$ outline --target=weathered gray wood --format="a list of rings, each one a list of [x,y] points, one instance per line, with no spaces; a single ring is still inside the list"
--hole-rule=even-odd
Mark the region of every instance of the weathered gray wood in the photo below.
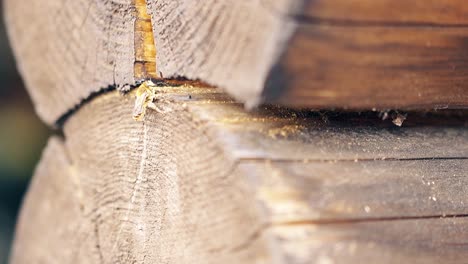
[[[334,117],[334,113],[321,115],[316,112],[308,111],[299,112],[280,108],[263,107],[253,112],[243,112],[241,104],[212,104],[194,105],[190,107],[210,122],[215,129],[214,132],[233,155],[240,159],[249,159],[256,158],[265,159],[306,161],[365,160],[427,158],[442,158],[465,157],[468,152],[468,130],[463,127],[468,125],[464,116],[432,116],[416,113],[411,113],[403,124],[404,128],[398,128],[389,119],[385,122],[378,118],[378,114],[349,114],[343,113]]]
[[[77,220],[89,239],[84,240],[77,236],[76,247],[70,247],[66,254],[73,257],[69,263],[129,263],[135,262],[162,263],[245,263],[252,260],[265,258],[263,244],[244,249],[240,248],[258,228],[256,211],[249,205],[251,201],[246,195],[248,186],[233,171],[234,161],[225,156],[221,147],[204,134],[203,125],[192,121],[191,114],[178,104],[162,105],[173,110],[167,114],[147,114],[145,122],[135,122],[132,117],[134,99],[129,96],[123,97],[115,92],[101,97],[84,107],[65,124],[66,147],[80,184],[82,211]],[[55,250],[44,250],[54,260]],[[38,233],[42,235],[46,246],[47,236],[39,228]],[[34,219],[23,220],[34,227]],[[90,244],[92,251],[83,248]],[[58,257],[56,262],[52,261],[47,263],[61,263]],[[42,194],[38,191],[30,196]],[[15,243],[22,244],[21,238]],[[61,232],[61,227],[57,227],[57,232]]]
[[[52,125],[85,99],[109,87],[125,89],[143,79],[185,77],[221,87],[236,98],[250,106],[262,103],[276,103],[292,107],[371,109],[383,110],[388,108],[415,109],[466,108],[468,104],[466,49],[465,39],[468,34],[467,11],[464,1],[455,0],[448,3],[437,1],[369,1],[322,0],[318,1],[295,0],[241,1],[182,1],[130,0],[114,1],[84,0],[72,1],[52,0],[42,4],[31,0],[20,1],[6,0],[5,6],[8,29],[19,67],[41,118]]]
[[[325,225],[299,224],[276,226],[265,231],[274,238],[271,249],[275,252],[281,251],[277,256],[278,263],[298,264],[321,263],[335,263],[339,264],[356,263],[380,263],[384,264],[401,263],[415,263],[419,264],[432,263],[463,263],[467,257],[466,244],[468,240],[468,219],[462,216],[461,218],[405,219],[390,221],[377,221],[329,224]]]
[[[271,219],[272,223],[305,222],[326,223],[361,220],[376,221],[383,219],[388,219],[453,216],[466,214],[466,206],[468,202],[468,159],[456,159],[363,161],[301,162],[293,162],[287,161],[277,162],[273,161],[267,162],[255,160],[242,162],[239,166],[244,175],[248,175],[256,190],[265,190],[257,198],[265,210],[265,214]]]
[[[62,140],[56,137],[51,137],[42,155],[41,161],[35,171],[35,175],[29,187],[29,191],[24,199],[20,217],[17,224],[14,244],[10,256],[10,263],[73,263],[78,258],[84,263],[98,263],[98,249],[94,247],[95,235],[93,226],[84,224],[82,210],[82,191],[77,173],[79,168],[72,164]]]
[[[134,29],[137,16],[134,0],[105,1],[97,0],[77,0],[67,1],[63,0],[41,1],[27,0],[23,1],[7,0],[5,4],[5,17],[11,44],[17,59],[18,66],[40,117],[49,124],[53,124],[61,116],[72,109],[91,94],[114,85],[123,86],[134,84],[134,63],[137,59],[134,52],[135,37],[140,36]]]
[[[211,1],[160,1],[148,0],[149,11],[152,16],[152,20],[156,44],[158,51],[157,64],[159,69],[164,77],[174,77],[181,76],[193,79],[200,79],[211,84],[224,88],[237,98],[247,102],[252,105],[259,102],[266,78],[272,65],[278,60],[281,53],[285,48],[286,42],[294,31],[295,23],[284,19],[280,13],[295,12],[302,1],[281,0],[277,1],[225,1],[221,2]]]
[[[22,263],[35,258],[46,258],[48,263],[60,263],[65,256],[73,263],[126,263],[131,262],[170,263],[311,263],[318,261],[361,263],[367,259],[390,263],[395,259],[402,263],[438,263],[442,258],[454,263],[466,259],[466,252],[462,250],[467,235],[466,206],[468,202],[466,178],[468,150],[467,128],[464,120],[442,120],[438,117],[428,118],[424,126],[412,126],[410,114],[406,127],[387,126],[371,116],[352,117],[321,116],[309,111],[296,112],[279,108],[263,108],[253,113],[244,112],[243,107],[215,89],[182,86],[158,88],[156,103],[160,112],[148,110],[143,122],[134,121],[132,115],[134,97],[114,92],[102,95],[85,105],[64,124],[65,140],[61,143],[53,140],[35,177],[43,183],[32,185],[21,216],[15,248],[31,258],[13,257],[13,263]],[[68,251],[45,249],[48,239],[61,238]],[[67,159],[57,165],[51,152],[67,153]],[[39,228],[48,218],[55,219],[53,228]],[[72,188],[59,189],[56,182],[65,179],[73,182],[59,182]],[[62,198],[73,199],[72,207],[60,202]],[[48,176],[62,170],[73,175]],[[42,195],[58,197],[56,206],[51,198]],[[50,189],[60,193],[41,192]]]

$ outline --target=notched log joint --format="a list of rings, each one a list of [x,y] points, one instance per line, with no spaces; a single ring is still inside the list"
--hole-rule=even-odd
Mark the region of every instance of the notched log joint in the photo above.
[[[134,64],[134,74],[135,84],[129,84],[119,85],[119,87],[128,87],[125,89],[118,89],[124,92],[131,90],[146,80],[156,80],[160,79],[160,75],[157,73],[156,60],[156,50],[151,20],[151,16],[148,14],[146,0],[134,0],[135,13],[134,30],[134,49],[135,53]],[[57,119],[54,126],[58,129],[61,128],[68,118],[78,111],[81,107],[100,95],[117,89],[117,84],[112,84],[97,91],[82,99],[80,103],[76,105]]]
[[[135,8],[135,13],[134,44],[135,55],[134,70],[134,77],[137,82],[141,82],[150,79],[158,79],[161,77],[157,71],[156,60],[156,50],[153,32],[151,17],[148,13],[146,0],[134,0]]]

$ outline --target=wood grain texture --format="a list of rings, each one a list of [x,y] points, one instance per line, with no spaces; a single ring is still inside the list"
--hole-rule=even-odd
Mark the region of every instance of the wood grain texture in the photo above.
[[[448,160],[404,160],[359,162],[338,160],[333,162],[276,162],[264,163],[256,161],[245,162],[239,166],[255,183],[255,189],[259,191],[258,198],[272,223],[282,224],[308,222],[320,224],[325,223],[352,221],[392,220],[403,218],[435,217],[461,215],[466,213],[465,207],[468,202],[467,195],[468,189],[465,182],[468,169],[468,159],[450,159]]]
[[[156,64],[156,49],[154,41],[154,36],[152,27],[151,18],[147,10],[146,0],[134,0],[136,12],[134,46],[135,53],[134,72],[134,78],[140,82],[149,79],[155,79],[160,77]]]
[[[362,23],[393,24],[403,26],[407,25],[420,26],[462,26],[468,24],[468,9],[463,0],[451,0],[447,1],[429,0],[415,0],[413,1],[391,0],[306,0],[301,11],[290,15],[311,19],[319,19],[331,21],[339,21],[351,23]]]
[[[467,10],[463,1],[396,1],[383,0],[375,1],[314,0],[308,1],[230,1],[219,3],[215,1],[172,1],[168,4],[162,1],[148,0],[157,44],[160,53],[156,61],[163,76],[168,77],[184,76],[193,79],[199,79],[223,88],[235,97],[251,106],[260,103],[276,103],[297,108],[308,107],[327,109],[385,109],[389,108],[413,109],[467,108],[468,104],[466,40],[468,33],[468,27],[465,14]]]
[[[53,124],[58,118],[77,105],[91,94],[114,85],[121,87],[134,83],[134,63],[135,59],[134,44],[135,40],[134,23],[137,17],[133,0],[75,0],[27,1],[6,0],[5,5],[5,17],[11,43],[17,59],[18,66],[40,117],[49,124]]]
[[[220,87],[250,107],[261,103],[278,104],[296,108],[351,109],[420,109],[467,108],[468,104],[466,39],[468,35],[467,8],[462,0],[443,2],[433,0],[429,1],[351,0],[309,0],[218,1],[95,0],[53,0],[43,4],[30,0],[22,1],[6,0],[5,5],[6,22],[19,67],[41,118],[52,125],[83,101],[110,87],[125,90],[139,81],[152,78],[173,78],[182,77],[197,80]]]
[[[11,252],[10,263],[72,263],[81,250],[87,252],[96,252],[94,245],[90,243],[92,227],[84,225],[80,221],[82,217],[82,194],[76,167],[72,163],[62,140],[56,137],[51,137],[42,155],[41,161],[35,170],[35,174],[23,203],[22,211],[16,227],[15,242]],[[90,258],[89,254],[80,256],[84,263],[94,263],[95,259]]]
[[[275,63],[294,29],[294,23],[285,20],[275,11],[294,12],[299,6],[299,1],[282,0],[278,1],[227,1],[219,2],[210,0],[202,2],[198,1],[162,1],[148,0],[149,11],[152,16],[152,21],[155,34],[156,45],[158,49],[157,65],[163,76],[167,78],[182,76],[192,79],[199,79],[214,85],[220,86],[236,97],[250,104],[256,104],[263,89],[264,83],[271,66]]]
[[[398,263],[448,263],[455,264],[464,262],[467,256],[466,243],[468,239],[467,226],[468,222],[466,218],[439,218],[437,219],[427,219],[365,222],[322,225],[289,225],[274,227],[267,232],[272,234],[275,240],[271,250],[281,250],[281,255],[277,256],[278,263],[298,264],[315,263],[336,263],[340,264],[353,263],[381,263],[385,264]]]
[[[134,97],[113,92],[102,95],[85,105],[65,123],[65,141],[53,140],[44,155],[23,208],[16,238],[13,263],[28,263],[35,259],[43,259],[50,263],[60,263],[63,258],[72,259],[71,263],[318,263],[361,263],[371,259],[384,263],[439,263],[442,258],[453,264],[465,260],[468,229],[466,173],[468,164],[468,128],[464,118],[427,117],[421,125],[416,114],[410,115],[404,126],[399,128],[372,115],[322,115],[309,111],[293,111],[282,108],[264,107],[248,114],[241,105],[214,88],[174,87],[159,87],[156,102],[161,112],[147,110],[144,122],[134,122],[132,116]],[[49,239],[61,241],[70,250],[32,249],[33,245],[47,245]],[[66,159],[55,160],[55,153],[66,153]],[[40,228],[50,218],[56,226]],[[67,188],[54,188],[63,183]]]
[[[386,109],[390,108],[413,109],[428,109],[465,108],[468,101],[467,73],[468,59],[466,40],[468,28],[403,27],[385,26],[359,26],[306,24],[300,25],[280,63],[276,67],[274,74],[275,81],[264,94],[268,101],[277,101],[298,107],[366,109]]]

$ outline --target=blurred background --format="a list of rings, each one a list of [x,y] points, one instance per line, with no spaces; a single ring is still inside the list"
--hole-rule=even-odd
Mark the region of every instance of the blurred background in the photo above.
[[[35,166],[39,159],[42,149],[46,142],[49,132],[46,126],[40,121],[35,113],[31,102],[16,68],[13,56],[8,41],[4,24],[3,13],[2,7],[0,5],[0,264],[7,263],[9,250],[13,236],[15,223],[21,201]]]

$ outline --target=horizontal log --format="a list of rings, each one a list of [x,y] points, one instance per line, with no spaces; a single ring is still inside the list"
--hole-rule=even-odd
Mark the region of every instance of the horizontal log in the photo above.
[[[309,263],[320,260],[336,263],[362,263],[372,259],[383,263],[439,263],[443,259],[452,264],[466,259],[466,210],[468,185],[464,176],[468,168],[468,131],[465,120],[451,116],[427,116],[422,125],[417,114],[410,114],[404,127],[396,127],[389,121],[384,123],[375,114],[322,115],[308,111],[295,111],[272,107],[262,107],[253,112],[246,112],[241,105],[213,88],[180,86],[176,87],[158,87],[155,102],[158,112],[148,108],[142,122],[133,121],[134,93],[123,95],[117,92],[106,93],[88,102],[64,123],[64,138],[51,140],[39,166],[22,210],[11,263],[45,262],[49,263],[102,263],[137,262],[166,263]]]
[[[399,1],[389,0],[321,0],[317,1],[305,1],[301,10],[290,15],[301,17],[307,19],[320,19],[332,21],[341,21],[353,23],[371,23],[395,25],[422,26],[461,26],[468,24],[468,9],[463,0],[451,0],[447,1],[429,0]]]
[[[308,107],[328,109],[338,108],[343,109],[419,109],[464,108],[468,107],[466,39],[468,35],[467,8],[462,0],[442,1],[338,0],[307,1],[303,0],[259,1],[178,1],[132,0],[112,1],[82,0],[63,3],[59,0],[49,1],[45,4],[30,0],[22,1],[7,0],[4,7],[9,34],[19,67],[41,118],[50,124],[54,124],[69,111],[95,94],[110,88],[125,90],[142,80],[153,78],[169,78],[186,77],[220,87],[250,107],[263,103],[284,105],[297,108]]]
[[[80,0],[67,2],[56,0],[44,2],[7,0],[5,4],[5,18],[12,47],[14,51],[19,69],[40,117],[49,124],[53,124],[62,116],[92,95],[115,86],[125,91],[138,80],[156,77],[154,41],[144,1],[138,0],[105,1],[95,0]]]
[[[183,76],[194,79],[200,79],[223,88],[238,99],[250,105],[261,103],[276,103],[296,108],[307,107],[327,109],[337,108],[354,109],[417,109],[466,108],[468,104],[466,41],[468,27],[465,14],[468,10],[462,0],[441,3],[437,1],[392,1],[388,0],[364,1],[325,0],[321,1],[267,1],[253,2],[231,1],[226,2],[206,1],[201,5],[196,1],[173,1],[169,4],[154,0],[149,0],[158,53],[157,63],[164,77]]]
[[[271,250],[283,250],[282,262],[292,264],[323,263],[381,263],[385,264],[398,263],[449,263],[453,264],[460,263],[467,255],[465,248],[468,239],[466,226],[468,221],[465,217],[460,218],[406,219],[383,221],[375,221],[351,223],[342,223],[322,225],[306,224],[288,225],[275,227],[268,231],[276,240]]]
[[[362,109],[429,109],[466,108],[468,100],[468,88],[465,84],[467,80],[468,59],[464,38],[468,33],[468,28],[399,27],[391,26],[351,26],[321,25],[304,23],[298,26],[296,34],[291,40],[282,60],[271,73],[273,80],[263,95],[267,100],[297,107]]]

